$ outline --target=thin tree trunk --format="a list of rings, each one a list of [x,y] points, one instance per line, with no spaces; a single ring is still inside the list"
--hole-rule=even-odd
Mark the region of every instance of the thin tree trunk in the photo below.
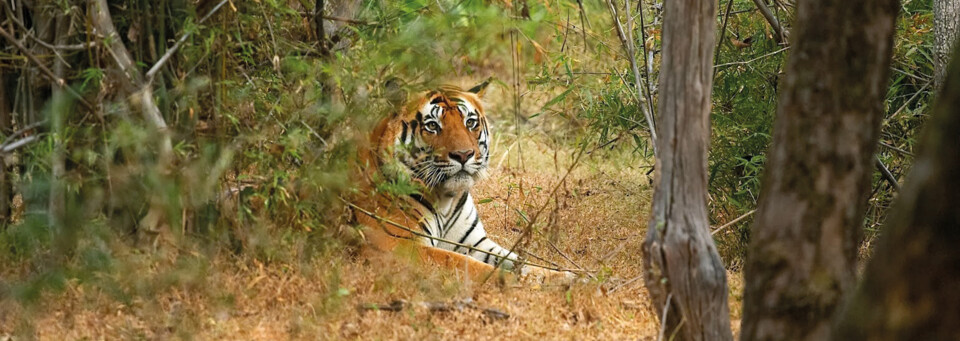
[[[5,156],[0,155],[0,231],[10,222],[10,215],[11,209],[10,204],[11,180],[8,173],[8,169]],[[4,68],[0,68],[0,133],[6,136],[11,133],[12,117],[12,104],[9,100],[7,91],[12,87],[8,87],[7,77],[3,69]]]
[[[329,53],[328,42],[324,26],[323,19],[324,12],[325,8],[325,0],[316,0],[315,5],[313,21],[314,21],[315,32],[319,45],[319,51],[322,56],[327,56]]]
[[[957,39],[957,31],[960,26],[960,1],[956,0],[933,0],[934,24],[934,81],[936,89],[940,89],[946,72],[946,68],[949,62],[949,57]]]
[[[791,38],[793,46],[780,96],[776,123],[746,265],[741,340],[823,340],[828,336],[830,321],[839,303],[855,284],[857,254],[874,161],[873,154],[879,136],[898,5],[897,0],[811,0],[798,2],[798,20]]]
[[[60,109],[68,107],[57,102],[65,100],[64,92],[59,84],[51,81],[50,86],[52,93],[53,105],[49,106],[48,119],[51,123],[53,142],[53,149],[50,155],[51,176],[50,180],[48,210],[50,225],[56,228],[62,228],[66,210],[65,197],[66,193],[63,181],[65,170],[65,152],[63,144],[63,127],[66,117],[66,112],[61,112]],[[69,18],[59,12],[55,12],[54,17],[55,27],[53,35],[54,45],[65,45],[69,27]],[[55,58],[53,64],[52,70],[57,79],[65,79],[66,67],[61,59]]]
[[[960,142],[956,134],[960,129],[960,115],[956,110],[960,105],[960,62],[955,57],[950,66],[948,75],[920,142],[921,150],[903,189],[884,228],[884,235],[865,271],[864,278],[849,304],[841,315],[833,340],[960,340],[960,291],[960,221],[960,211],[956,208],[960,198]]]
[[[712,60],[714,48],[716,5],[715,1],[687,0],[665,1],[663,37],[663,61],[660,79],[660,126],[657,184],[654,197],[653,210],[643,248],[646,286],[658,308],[669,305],[665,316],[660,316],[667,336],[677,332],[678,340],[731,340],[727,293],[726,273],[709,232],[706,202],[710,99],[712,83]]]

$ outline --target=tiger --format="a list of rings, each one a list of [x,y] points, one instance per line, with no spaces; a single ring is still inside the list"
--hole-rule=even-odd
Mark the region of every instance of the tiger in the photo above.
[[[360,161],[364,185],[357,199],[360,203],[354,210],[354,217],[360,224],[367,243],[378,250],[391,251],[405,245],[413,248],[422,260],[467,273],[473,279],[484,278],[497,269],[503,269],[522,279],[532,278],[536,280],[576,278],[573,273],[525,266],[516,253],[496,242],[487,235],[471,190],[475,184],[486,176],[490,161],[490,127],[481,100],[491,80],[487,80],[467,90],[454,86],[444,86],[415,95],[403,105],[402,99],[393,114],[381,120],[372,131],[366,146],[360,147]],[[420,191],[399,196],[379,194],[373,189],[377,182],[406,177],[420,186]]]

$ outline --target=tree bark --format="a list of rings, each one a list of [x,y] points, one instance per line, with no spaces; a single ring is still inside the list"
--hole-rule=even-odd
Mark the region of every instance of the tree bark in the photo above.
[[[836,340],[960,340],[960,291],[960,226],[960,211],[956,208],[960,198],[960,142],[956,133],[960,128],[960,115],[955,109],[960,106],[960,62],[955,58],[951,63],[948,76],[920,142],[920,152],[903,189],[884,228],[885,233],[866,269],[863,281],[840,317],[838,326],[833,335]]]
[[[0,232],[4,229],[10,221],[12,179],[10,178],[5,155],[0,155]],[[16,88],[8,82],[7,75],[1,67],[0,69],[0,131],[4,136],[8,136],[12,131],[12,104],[9,98],[8,89]]]
[[[946,68],[949,62],[949,57],[957,39],[957,31],[960,24],[960,1],[956,0],[933,0],[934,24],[934,77],[935,89],[940,89],[946,72]]]
[[[325,8],[325,0],[316,0],[315,4],[313,21],[314,21],[315,34],[316,34],[319,46],[320,53],[323,57],[329,55],[328,41],[324,26],[323,19]]]
[[[680,340],[731,340],[727,293],[726,273],[709,231],[706,203],[707,193],[707,153],[709,137],[709,120],[716,9],[716,1],[686,0],[665,1],[663,37],[663,58],[660,80],[660,134],[658,144],[661,150],[657,157],[657,185],[654,196],[653,210],[643,248],[646,285],[657,307],[669,305],[665,315],[660,317],[666,336],[676,332]]]
[[[829,334],[830,320],[842,298],[855,284],[857,254],[874,161],[873,154],[879,136],[893,41],[894,24],[899,6],[897,0],[811,0],[798,2],[798,20],[791,37],[793,46],[780,96],[776,123],[746,265],[741,340],[824,340]]]

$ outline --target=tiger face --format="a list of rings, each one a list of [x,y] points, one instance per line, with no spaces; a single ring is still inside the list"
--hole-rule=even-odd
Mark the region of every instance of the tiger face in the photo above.
[[[469,190],[475,182],[484,176],[489,162],[489,129],[480,100],[481,93],[486,84],[465,91],[451,87],[425,93],[406,107],[406,113],[401,121],[400,131],[395,141],[397,158],[410,170],[413,177],[432,189],[451,195]]]

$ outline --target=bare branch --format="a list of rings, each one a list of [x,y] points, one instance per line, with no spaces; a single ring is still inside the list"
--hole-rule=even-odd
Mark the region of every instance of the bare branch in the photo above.
[[[876,168],[880,171],[883,177],[896,191],[900,192],[900,186],[896,178],[882,162],[879,158],[875,156],[875,164]]]
[[[754,0],[754,2],[760,11],[771,27],[775,32],[775,39],[778,44],[783,44],[786,40],[788,38],[789,32],[783,29],[780,23],[773,13],[766,5],[762,0]]]
[[[763,55],[746,61],[733,62],[716,65],[714,65],[715,70],[717,68],[735,65],[745,65],[761,59],[762,59],[781,53],[789,49],[789,47],[785,47],[780,49]]]
[[[169,48],[166,52],[154,65],[146,74],[147,79],[146,84],[150,84],[158,71],[172,56],[193,32],[187,31],[180,38],[173,46]],[[224,5],[229,1],[227,0],[223,0],[215,6],[209,13],[199,20],[197,24],[202,24],[208,19]]]
[[[0,153],[4,154],[8,154],[13,151],[21,147],[33,142],[37,140],[37,135],[33,135],[14,141],[11,143],[6,143],[0,146]]]
[[[86,108],[92,111],[95,108],[78,93],[70,87],[66,85],[66,81],[62,78],[58,77],[42,62],[8,32],[1,27],[0,28],[0,33],[5,39],[16,47],[32,62],[40,69],[41,73],[60,88],[66,91]]]
[[[474,247],[470,245],[460,243],[442,238],[436,237],[417,231],[386,218],[377,215],[354,204],[343,199],[340,199],[348,206],[372,218],[411,233],[417,236],[434,240],[465,248],[476,252],[480,252],[503,260],[507,260],[507,257],[485,250]],[[516,260],[515,263],[556,271],[563,271],[576,272],[581,270],[565,269],[557,268],[529,262],[527,261]],[[504,262],[499,262],[499,264]]]
[[[646,105],[648,101],[645,96],[640,73],[636,62],[634,46],[626,34],[619,17],[619,13],[615,5],[612,0],[606,0],[609,6],[614,19],[615,28],[624,50],[626,54],[633,73],[635,86],[639,101],[638,105],[641,109],[648,124],[650,130],[651,138],[650,142],[653,147],[654,155],[658,155],[656,125],[650,108]]]
[[[742,215],[715,229],[711,232],[711,235],[714,235],[720,231],[730,226],[731,226],[755,213],[757,209],[754,209]]]
[[[131,103],[139,107],[144,118],[148,122],[162,135],[160,151],[161,158],[165,159],[172,155],[172,145],[167,126],[161,112],[154,102],[151,88],[148,82],[143,82],[143,78],[133,61],[131,55],[117,33],[110,14],[106,0],[88,0],[89,11],[93,24],[100,33],[104,35],[107,49],[114,58],[121,70],[127,77],[127,88],[132,92],[129,99]]]
[[[882,142],[879,142],[880,145],[893,150],[900,153],[904,155],[913,157],[915,155],[914,154],[910,152],[892,145],[885,143],[881,141]]]

